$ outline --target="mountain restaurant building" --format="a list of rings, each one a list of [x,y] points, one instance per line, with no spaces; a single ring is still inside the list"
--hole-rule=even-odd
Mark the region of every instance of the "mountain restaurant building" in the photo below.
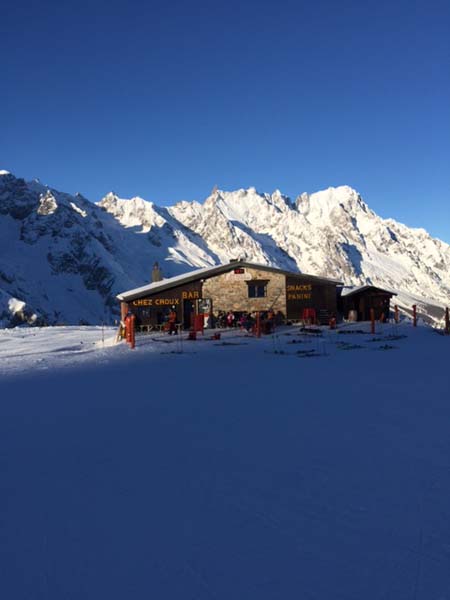
[[[196,315],[204,314],[205,327],[212,326],[219,312],[232,312],[236,314],[273,311],[279,320],[300,320],[306,316],[322,323],[328,323],[329,318],[337,313],[337,287],[341,282],[316,276],[291,272],[268,266],[241,261],[232,261],[227,264],[199,269],[185,274],[154,282],[142,287],[121,293],[117,297],[121,304],[122,320],[130,310],[136,317],[136,325],[139,327],[163,325],[169,312],[175,310],[178,321],[185,330],[190,328]]]

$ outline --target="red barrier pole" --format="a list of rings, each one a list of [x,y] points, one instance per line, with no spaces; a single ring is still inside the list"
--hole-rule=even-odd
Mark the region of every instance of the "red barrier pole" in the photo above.
[[[198,314],[200,315],[195,315],[194,320],[194,328],[195,332],[200,332],[203,336],[204,334],[204,315],[202,314]]]
[[[370,309],[371,328],[371,334],[375,334],[375,312],[373,308]]]
[[[413,326],[416,327],[417,327],[417,305],[413,305]]]
[[[447,306],[445,313],[445,333],[446,335],[450,335],[450,322],[449,309]]]
[[[133,349],[135,348],[135,321],[136,317],[133,313],[130,317],[130,348]]]
[[[394,315],[395,314],[394,318],[396,323],[399,323],[399,312],[398,305],[395,305],[394,309],[395,311]]]
[[[261,336],[261,326],[260,313],[258,310],[256,317],[256,335],[259,339]]]
[[[127,343],[130,343],[130,321],[130,317],[128,314],[125,318],[124,323],[125,321],[125,339]]]

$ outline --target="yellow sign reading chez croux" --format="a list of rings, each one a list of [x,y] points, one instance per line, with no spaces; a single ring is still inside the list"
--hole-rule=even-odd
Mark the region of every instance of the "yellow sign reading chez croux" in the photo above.
[[[287,293],[287,300],[310,300],[312,296],[312,284],[296,284],[294,285],[288,285],[286,289]]]
[[[178,305],[180,302],[179,298],[147,298],[143,299],[134,300],[133,303],[134,306],[165,306]]]
[[[135,300],[131,303],[135,306],[144,306],[148,307],[157,306],[157,307],[164,306],[176,306],[180,304],[180,298],[145,298]],[[199,299],[199,291],[183,291],[181,295],[181,299]]]

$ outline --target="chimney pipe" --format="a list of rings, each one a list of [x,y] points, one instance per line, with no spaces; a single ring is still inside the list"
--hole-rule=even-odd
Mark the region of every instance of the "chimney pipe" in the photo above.
[[[157,282],[162,280],[162,272],[157,261],[156,261],[153,266],[152,273],[152,282]]]

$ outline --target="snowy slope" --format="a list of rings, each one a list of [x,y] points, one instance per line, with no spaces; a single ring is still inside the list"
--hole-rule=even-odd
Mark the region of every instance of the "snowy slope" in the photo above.
[[[17,329],[0,332],[0,454],[2,461],[0,512],[2,516],[0,597],[10,600],[101,600],[147,599],[164,600],[448,600],[450,596],[450,471],[448,339],[426,327],[378,325],[377,337],[326,330],[322,338],[310,338],[293,327],[257,340],[235,331],[226,332],[219,343],[209,340],[185,341],[179,354],[179,341],[165,336],[141,336],[134,352],[122,345],[104,349],[99,328],[71,328]],[[305,358],[298,352],[319,349],[319,356]]]
[[[108,266],[115,267],[109,248],[111,243],[98,216],[99,211],[97,207],[80,196],[74,197],[48,189],[36,182],[29,184],[10,175],[0,177],[0,286],[5,292],[26,302],[43,320],[51,323],[59,321],[72,322],[100,320],[104,314],[113,277],[112,269],[108,271]]]
[[[213,260],[205,251],[203,241],[194,234],[198,245],[183,234],[181,225],[176,229],[172,226],[170,214],[167,221],[150,208],[151,204],[140,201],[145,210],[138,216],[145,222],[145,214],[150,213],[153,220],[149,226],[134,222],[128,227],[123,227],[107,210],[92,203],[81,196],[71,196],[43,186],[38,182],[28,183],[9,174],[0,175],[0,311],[4,323],[8,319],[10,297],[23,301],[42,321],[50,324],[61,323],[98,323],[111,320],[117,312],[116,294],[121,290],[132,288],[149,280],[154,260],[174,262],[173,273],[179,273],[193,264],[200,266],[213,264]],[[108,208],[108,199],[104,203]]]
[[[0,175],[0,291],[0,319],[8,320],[8,297],[26,303],[29,311],[48,323],[91,323],[110,322],[117,314],[116,293],[149,283],[153,263],[158,260],[166,277],[180,274],[194,267],[206,267],[236,258],[339,279],[348,284],[371,283],[397,291],[399,304],[407,310],[416,302],[421,312],[438,321],[442,318],[442,307],[450,303],[450,246],[430,236],[423,229],[412,229],[390,219],[382,219],[369,209],[355,190],[345,186],[311,194],[302,194],[294,202],[276,190],[273,194],[260,194],[253,188],[231,192],[216,190],[203,203],[183,201],[165,209],[141,198],[121,199],[111,192],[96,205],[79,195],[64,194],[35,181],[27,183],[4,171]]]

